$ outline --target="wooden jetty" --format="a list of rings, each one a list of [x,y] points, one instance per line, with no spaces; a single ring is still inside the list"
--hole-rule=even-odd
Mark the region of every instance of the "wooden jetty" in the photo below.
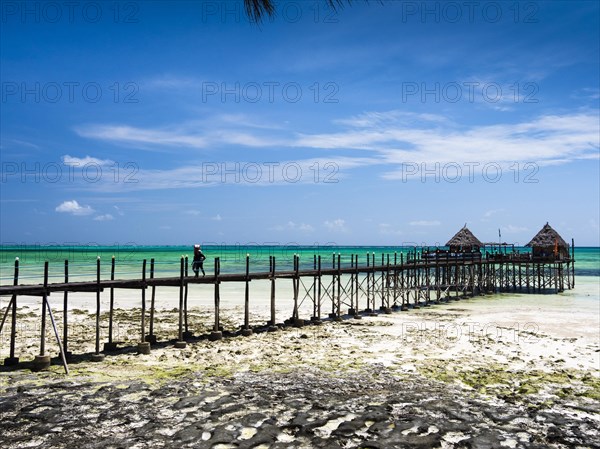
[[[102,361],[104,353],[118,349],[113,337],[115,291],[122,289],[138,289],[141,295],[141,314],[137,352],[148,353],[158,337],[154,332],[156,288],[175,287],[179,293],[178,316],[178,339],[173,346],[183,349],[192,334],[188,325],[188,286],[195,284],[208,284],[214,287],[214,322],[208,339],[219,340],[224,335],[220,320],[220,284],[225,283],[245,283],[244,298],[244,320],[233,333],[247,336],[256,331],[276,331],[282,326],[301,326],[321,323],[322,319],[341,320],[345,318],[359,318],[364,314],[392,313],[473,296],[502,292],[558,293],[575,287],[574,254],[574,240],[569,246],[548,224],[530,241],[531,252],[506,251],[509,245],[499,244],[499,249],[489,251],[491,245],[480,242],[465,226],[446,245],[447,249],[416,248],[407,254],[351,255],[349,261],[336,254],[326,263],[316,254],[301,270],[300,256],[293,255],[292,269],[277,270],[276,257],[269,256],[269,271],[251,271],[250,257],[246,256],[244,273],[221,273],[221,258],[214,259],[214,272],[203,277],[188,276],[188,257],[180,257],[178,276],[155,277],[155,259],[141,261],[140,277],[135,279],[115,279],[115,257],[111,259],[110,279],[101,279],[101,259],[96,259],[96,280],[74,282],[69,279],[69,260],[64,260],[64,282],[49,283],[49,263],[45,261],[42,284],[19,284],[19,259],[15,260],[13,284],[0,286],[0,296],[11,296],[0,321],[0,333],[10,313],[10,356],[4,360],[5,367],[20,363],[15,351],[18,296],[41,296],[40,350],[33,363],[34,369],[45,369],[51,364],[45,349],[46,317],[50,318],[62,361],[67,372],[69,325],[67,307],[70,293],[91,292],[96,293],[95,350],[91,360]],[[270,282],[270,315],[263,326],[250,327],[250,281],[261,280]],[[284,306],[290,309],[289,318],[282,323],[276,322],[276,305],[281,306],[281,300],[276,299],[277,280],[292,280],[293,297]],[[100,294],[107,290],[111,291],[108,319],[108,339],[100,350]],[[59,333],[47,298],[54,293],[63,295],[63,334]],[[312,306],[312,316],[300,317],[300,306],[307,298]],[[150,303],[147,302],[146,293],[150,288]]]

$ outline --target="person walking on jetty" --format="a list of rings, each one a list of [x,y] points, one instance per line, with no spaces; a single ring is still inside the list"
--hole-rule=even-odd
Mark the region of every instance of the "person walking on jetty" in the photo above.
[[[199,244],[195,244],[197,245],[194,245],[194,256],[193,261],[192,268],[195,273],[195,277],[199,277],[199,272],[201,269],[203,276],[205,276],[205,272],[203,268],[203,263],[206,258],[206,256],[202,253],[201,248]]]

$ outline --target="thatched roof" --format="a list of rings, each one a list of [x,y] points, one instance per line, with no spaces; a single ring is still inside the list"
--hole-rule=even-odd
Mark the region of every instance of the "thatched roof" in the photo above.
[[[446,244],[446,246],[464,246],[462,247],[471,246],[475,246],[482,247],[483,243],[478,239],[474,235],[465,225],[462,229],[457,232]]]
[[[533,238],[526,246],[531,247],[535,246],[538,247],[547,247],[554,246],[556,241],[558,242],[558,246],[567,248],[569,246],[557,232],[547,223],[544,226]]]

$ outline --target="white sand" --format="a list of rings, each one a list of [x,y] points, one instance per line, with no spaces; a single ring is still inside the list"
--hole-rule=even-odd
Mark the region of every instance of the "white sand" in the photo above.
[[[203,370],[232,373],[264,369],[292,369],[303,366],[332,369],[351,369],[362,364],[380,364],[399,374],[430,371],[456,373],[480,369],[502,370],[524,374],[537,372],[562,373],[572,370],[578,376],[600,376],[600,298],[597,278],[578,278],[577,289],[558,295],[514,294],[491,295],[467,299],[415,310],[335,323],[243,337],[230,338],[215,342],[204,340],[189,344],[183,351],[170,346],[153,349],[151,355],[141,356],[130,354],[111,355],[102,363],[80,363],[73,367],[74,373],[102,376],[115,370],[122,376],[137,376],[151,373],[155,369],[171,369],[183,363],[186,370]],[[72,325],[69,349],[76,353],[88,353],[94,350],[95,294],[71,294],[69,318]],[[39,347],[39,298],[19,298],[17,354],[23,361],[32,360]],[[134,346],[139,339],[139,317],[140,291],[121,291],[116,292],[115,307],[120,308],[115,330],[115,339]],[[189,292],[190,328],[197,335],[209,332],[213,322],[213,291],[211,286],[193,286]],[[157,293],[158,304],[156,333],[160,341],[176,338],[178,290],[162,288]],[[243,319],[243,285],[221,287],[223,323],[227,329],[239,329]],[[252,323],[264,323],[269,317],[269,283],[253,281],[251,285]],[[278,320],[289,318],[292,310],[291,282],[286,286],[278,281],[277,299]],[[8,322],[0,336],[0,359],[8,356]],[[62,295],[50,298],[60,329]],[[57,354],[58,348],[48,325],[47,353]],[[306,299],[299,315],[307,319],[312,313],[312,303]],[[102,313],[108,310],[108,291],[102,294]],[[103,321],[101,346],[106,340],[107,322]],[[58,365],[50,369],[59,377],[62,372]],[[323,308],[322,315],[327,316],[329,306]]]

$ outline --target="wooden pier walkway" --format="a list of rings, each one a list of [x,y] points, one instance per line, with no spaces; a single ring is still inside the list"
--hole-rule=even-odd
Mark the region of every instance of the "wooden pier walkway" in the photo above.
[[[67,373],[69,324],[68,317],[68,296],[73,292],[96,292],[95,352],[91,360],[101,361],[104,356],[100,349],[100,329],[101,325],[100,292],[110,290],[110,303],[108,321],[108,341],[104,343],[103,352],[116,351],[117,346],[113,339],[113,319],[115,291],[121,289],[138,289],[141,296],[141,317],[138,349],[139,353],[149,353],[151,345],[158,340],[154,332],[155,293],[157,288],[173,287],[179,290],[179,315],[177,348],[186,347],[186,340],[193,335],[188,326],[188,286],[195,284],[213,285],[214,289],[214,321],[209,339],[217,340],[223,336],[223,329],[220,322],[220,283],[245,283],[244,306],[244,321],[235,332],[246,336],[254,333],[249,321],[250,305],[250,282],[254,280],[270,281],[270,316],[261,330],[276,331],[283,325],[301,326],[311,323],[320,324],[325,306],[331,309],[326,318],[340,321],[343,316],[360,318],[361,314],[390,313],[394,310],[408,310],[450,299],[506,291],[533,292],[560,292],[575,286],[574,249],[572,244],[570,255],[557,257],[535,257],[531,254],[484,254],[480,252],[452,253],[445,251],[414,251],[405,258],[403,254],[381,254],[381,258],[367,255],[366,262],[360,263],[358,255],[353,255],[342,264],[341,255],[334,255],[327,269],[323,267],[321,256],[314,255],[312,263],[300,270],[300,258],[294,254],[292,269],[277,270],[275,257],[269,256],[269,271],[250,272],[250,256],[246,257],[246,270],[241,273],[221,273],[221,262],[219,258],[214,259],[214,273],[202,277],[188,276],[188,258],[181,257],[178,276],[155,277],[155,260],[143,260],[139,279],[115,279],[116,261],[112,258],[110,279],[101,279],[101,260],[97,259],[95,280],[73,282],[69,280],[69,260],[64,262],[64,282],[49,283],[49,262],[44,263],[43,284],[19,284],[19,260],[15,260],[13,285],[0,285],[0,296],[11,296],[0,323],[0,333],[10,313],[10,355],[4,362],[5,367],[20,363],[15,351],[18,300],[19,296],[41,296],[40,350],[33,363],[34,370],[49,367],[51,357],[45,352],[46,316],[50,318],[63,363]],[[292,280],[293,293],[289,318],[283,323],[276,323],[276,306],[283,301],[276,298],[276,282],[281,279]],[[59,333],[47,297],[54,293],[63,293],[62,337]],[[304,319],[300,317],[300,303],[308,298],[312,304],[312,315]],[[151,290],[150,305],[146,300],[147,289]]]

